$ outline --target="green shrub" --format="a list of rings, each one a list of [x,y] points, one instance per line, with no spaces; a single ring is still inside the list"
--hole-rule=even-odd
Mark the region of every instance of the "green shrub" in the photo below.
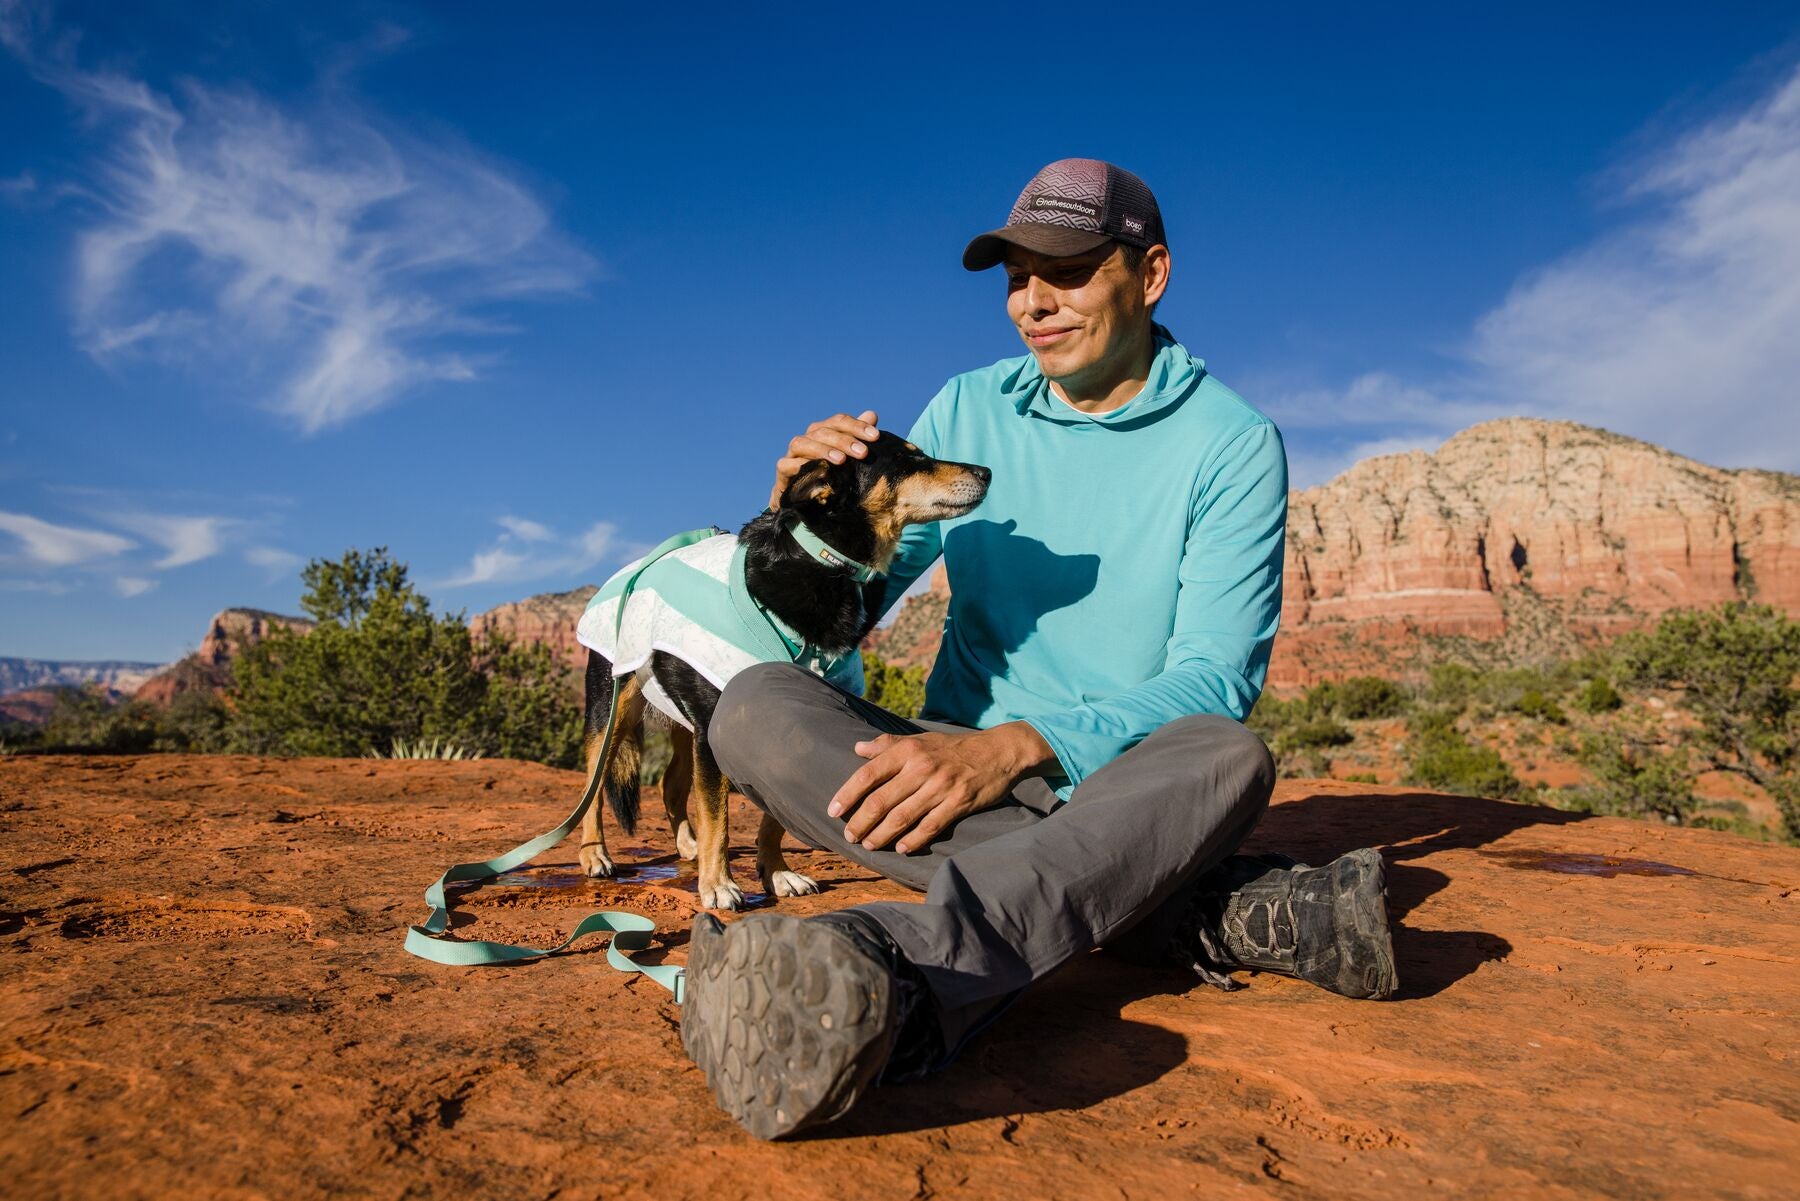
[[[1422,713],[1410,723],[1408,783],[1466,795],[1515,799],[1526,794],[1525,788],[1497,752],[1486,746],[1472,743],[1455,727],[1453,715],[1441,710]]]
[[[1333,713],[1344,720],[1367,720],[1395,717],[1405,711],[1409,700],[1407,692],[1393,681],[1373,676],[1361,676],[1317,685],[1307,696],[1316,709]]]
[[[1354,741],[1355,735],[1349,728],[1332,718],[1323,718],[1301,723],[1287,730],[1280,738],[1285,748],[1312,749],[1347,745]]]
[[[381,548],[366,553],[352,549],[336,562],[313,560],[302,572],[302,607],[319,624],[308,634],[277,625],[261,642],[240,649],[233,663],[233,713],[228,729],[232,748],[257,754],[351,756],[422,741],[454,744],[468,752],[536,760],[564,767],[579,767],[583,717],[567,669],[545,645],[518,645],[497,634],[476,646],[460,614],[432,614],[429,601],[408,580],[406,567]]]
[[[1449,662],[1442,662],[1431,665],[1425,697],[1434,704],[1459,708],[1474,697],[1481,677],[1475,670],[1462,664]]]
[[[38,738],[39,747],[50,752],[133,754],[150,752],[156,744],[158,711],[154,706],[138,701],[114,702],[99,688],[71,688],[60,690]]]
[[[1617,710],[1623,705],[1623,698],[1611,682],[1602,676],[1594,676],[1587,681],[1572,702],[1579,711],[1591,715],[1596,715]]]
[[[899,716],[911,719],[918,716],[923,707],[925,694],[926,672],[921,668],[904,668],[889,663],[864,650],[862,657],[865,681],[865,698]]]
[[[1681,749],[1693,757],[1695,771],[1716,770],[1737,774],[1762,788],[1777,804],[1788,838],[1800,840],[1800,691],[1794,684],[1800,673],[1800,624],[1770,606],[1726,604],[1709,611],[1676,611],[1664,615],[1654,630],[1625,636],[1616,646],[1616,658],[1624,678],[1636,686],[1674,691],[1691,721],[1673,731]]]
[[[1537,689],[1531,689],[1524,692],[1511,706],[1514,711],[1528,717],[1534,718],[1558,725],[1566,724],[1568,720],[1566,714],[1557,702]]]

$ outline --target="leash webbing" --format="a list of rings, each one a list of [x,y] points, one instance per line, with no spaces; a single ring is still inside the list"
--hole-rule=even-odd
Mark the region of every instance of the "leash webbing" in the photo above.
[[[626,911],[598,911],[582,919],[563,942],[550,948],[534,948],[481,940],[458,941],[442,937],[449,928],[448,884],[489,879],[521,865],[559,843],[573,831],[596,801],[617,719],[622,685],[615,679],[602,741],[578,805],[559,826],[494,858],[452,865],[424,894],[431,911],[425,921],[408,929],[404,949],[416,956],[445,965],[478,966],[527,961],[558,953],[589,933],[613,932],[607,955],[608,963],[621,972],[642,973],[671,992],[678,1004],[684,999],[684,968],[672,965],[640,965],[628,954],[650,947],[655,925],[650,919]],[[622,585],[615,624],[615,640],[622,625],[628,599],[646,568],[669,552],[714,536],[717,531],[709,527],[671,536],[648,553]]]

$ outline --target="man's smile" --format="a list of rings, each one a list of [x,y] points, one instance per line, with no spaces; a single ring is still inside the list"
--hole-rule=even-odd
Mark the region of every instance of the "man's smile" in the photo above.
[[[1071,327],[1063,328],[1048,328],[1024,332],[1029,344],[1034,347],[1041,347],[1053,345],[1075,332],[1075,328]]]

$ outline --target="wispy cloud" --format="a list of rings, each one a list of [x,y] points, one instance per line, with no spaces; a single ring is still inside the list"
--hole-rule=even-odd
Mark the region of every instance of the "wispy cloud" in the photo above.
[[[116,578],[114,582],[116,589],[122,597],[129,598],[136,597],[157,587],[158,581],[141,577],[120,576]]]
[[[1511,414],[1582,421],[1643,438],[1719,465],[1800,470],[1800,217],[1800,71],[1789,69],[1753,103],[1673,138],[1611,174],[1612,196],[1633,214],[1588,246],[1527,274],[1469,330],[1451,369],[1432,379],[1406,379],[1379,371],[1334,388],[1296,390],[1274,398],[1270,413],[1291,430],[1336,430],[1337,454],[1297,455],[1297,467],[1325,471],[1336,458],[1347,466],[1359,440],[1427,445],[1474,421]],[[1297,485],[1324,479],[1294,471]]]
[[[119,555],[133,548],[136,544],[122,536],[104,531],[57,525],[26,514],[0,511],[0,530],[11,534],[18,539],[26,559],[42,567],[66,567]]]
[[[465,570],[437,585],[445,589],[497,582],[516,582],[557,577],[568,587],[576,582],[575,578],[611,558],[630,551],[619,542],[615,525],[601,521],[579,534],[565,539],[540,523],[512,517],[499,519],[504,531],[491,547],[474,554]]]
[[[265,546],[253,546],[244,551],[244,559],[251,565],[262,569],[271,582],[276,579],[291,574],[302,562],[300,555],[277,548]]]
[[[164,549],[167,553],[153,564],[156,569],[165,570],[202,561],[219,553],[223,547],[225,532],[242,523],[237,519],[221,516],[179,516],[139,512],[112,514],[111,520],[113,524],[138,534]]]
[[[0,42],[113,133],[90,188],[106,212],[79,244],[76,289],[79,330],[88,350],[99,357],[153,349],[184,356],[206,352],[222,362],[273,364],[267,402],[309,434],[353,420],[428,382],[472,380],[483,364],[464,347],[469,337],[497,332],[483,307],[511,298],[570,291],[593,273],[593,260],[558,234],[542,204],[504,169],[450,136],[425,137],[401,130],[348,92],[334,71],[300,104],[281,104],[250,91],[191,83],[167,96],[130,77],[80,66],[70,37],[49,37],[39,12],[13,0],[0,0]]]

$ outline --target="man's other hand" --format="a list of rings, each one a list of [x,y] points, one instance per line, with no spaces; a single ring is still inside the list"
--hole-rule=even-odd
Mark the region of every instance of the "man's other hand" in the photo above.
[[[827,810],[834,817],[846,817],[846,838],[872,851],[892,845],[900,854],[922,850],[959,819],[1003,802],[1015,784],[1056,758],[1041,736],[1025,722],[1012,722],[987,730],[964,733],[928,732],[911,735],[886,735],[854,745],[855,752],[867,760],[834,795]]]
[[[823,459],[842,464],[848,457],[864,457],[867,452],[866,442],[878,437],[877,413],[867,409],[857,418],[841,413],[810,425],[806,432],[791,440],[786,455],[778,461],[776,476],[769,503],[771,509],[779,507],[781,497],[793,479],[807,462]]]

